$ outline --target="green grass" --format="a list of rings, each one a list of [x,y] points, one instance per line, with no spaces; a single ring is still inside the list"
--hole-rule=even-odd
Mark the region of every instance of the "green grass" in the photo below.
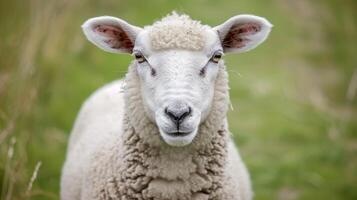
[[[28,1],[14,0],[0,3],[0,82],[0,199],[58,199],[59,181],[69,133],[81,104],[95,89],[113,80],[123,77],[131,58],[127,55],[114,55],[103,52],[86,41],[80,29],[81,23],[90,17],[102,15],[118,16],[140,26],[151,23],[175,9],[211,25],[219,24],[235,14],[250,13],[267,17],[275,26],[268,41],[252,52],[238,55],[229,55],[225,57],[230,77],[231,99],[234,110],[229,112],[230,129],[251,174],[255,193],[255,199],[262,200],[281,199],[285,200],[336,199],[357,199],[357,101],[352,89],[352,74],[357,72],[357,24],[356,1],[348,0],[343,3],[336,0],[318,1],[285,1],[281,0],[253,1],[230,0],[226,1],[201,0],[197,1],[113,1],[42,1],[38,0]],[[40,160],[42,164],[32,187],[27,193],[27,188],[36,165]],[[13,156],[8,159],[8,151],[16,138]]]

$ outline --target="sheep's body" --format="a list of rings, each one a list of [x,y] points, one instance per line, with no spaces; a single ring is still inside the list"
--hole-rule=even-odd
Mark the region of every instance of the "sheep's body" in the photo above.
[[[61,185],[61,199],[66,200],[118,199],[193,200],[248,200],[252,198],[249,176],[245,167],[229,136],[226,118],[226,111],[228,103],[228,95],[227,76],[223,65],[217,79],[214,99],[211,112],[206,121],[201,124],[199,133],[191,145],[181,148],[168,146],[160,138],[156,125],[145,117],[143,107],[140,96],[138,78],[132,65],[124,82],[120,81],[113,82],[94,93],[84,104],[77,119],[71,135],[66,162],[64,166]]]
[[[71,136],[61,182],[61,200],[239,200],[252,200],[252,194],[249,175],[230,137],[226,115],[229,103],[228,78],[224,63],[221,59],[223,52],[243,52],[253,49],[267,38],[272,26],[265,18],[248,15],[239,15],[231,18],[221,25],[212,28],[192,19],[186,15],[179,15],[174,13],[151,25],[143,28],[134,26],[118,18],[103,16],[87,20],[82,26],[83,30],[89,41],[106,51],[114,53],[133,53],[136,59],[131,65],[124,80],[111,83],[94,93],[84,104],[74,126]]]

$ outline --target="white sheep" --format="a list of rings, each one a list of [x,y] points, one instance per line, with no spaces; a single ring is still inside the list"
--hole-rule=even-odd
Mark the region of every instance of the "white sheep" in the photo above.
[[[124,81],[116,81],[98,90],[86,101],[82,107],[71,134],[66,161],[63,168],[61,184],[61,200],[119,199],[126,200],[252,200],[251,186],[248,173],[229,135],[226,113],[229,102],[228,79],[222,56],[224,52],[243,52],[254,48],[266,39],[272,26],[265,18],[249,15],[239,15],[231,18],[222,24],[213,28],[191,19],[186,15],[173,13],[150,26],[140,28],[114,17],[99,17],[90,19],[83,24],[82,28],[89,41],[106,51],[117,53],[132,53],[135,59],[130,66]]]

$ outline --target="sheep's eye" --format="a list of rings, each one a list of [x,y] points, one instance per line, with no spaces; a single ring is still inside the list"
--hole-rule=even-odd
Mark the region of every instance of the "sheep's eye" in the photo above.
[[[223,54],[222,53],[218,51],[219,52],[215,52],[211,59],[212,62],[217,63],[219,62],[222,57]]]
[[[138,63],[142,63],[146,61],[145,57],[139,52],[136,52],[135,54],[134,52],[134,56]]]

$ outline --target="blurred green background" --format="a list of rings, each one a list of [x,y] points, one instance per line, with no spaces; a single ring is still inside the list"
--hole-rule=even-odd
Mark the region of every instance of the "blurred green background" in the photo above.
[[[212,26],[223,22],[233,15],[248,13],[267,17],[274,25],[270,38],[253,52],[225,57],[230,77],[231,99],[234,110],[229,112],[230,127],[242,155],[250,171],[257,200],[272,200],[357,199],[357,11],[357,2],[353,0],[319,0],[315,1],[303,0],[241,0],[219,1],[215,0],[179,1],[157,0],[153,1],[93,0],[0,0],[0,199],[58,199],[59,182],[68,136],[81,103],[97,88],[113,80],[123,77],[132,58],[128,55],[117,55],[105,53],[86,41],[79,26],[88,18],[103,15],[114,15],[140,26],[150,24],[173,10],[186,13]]]

